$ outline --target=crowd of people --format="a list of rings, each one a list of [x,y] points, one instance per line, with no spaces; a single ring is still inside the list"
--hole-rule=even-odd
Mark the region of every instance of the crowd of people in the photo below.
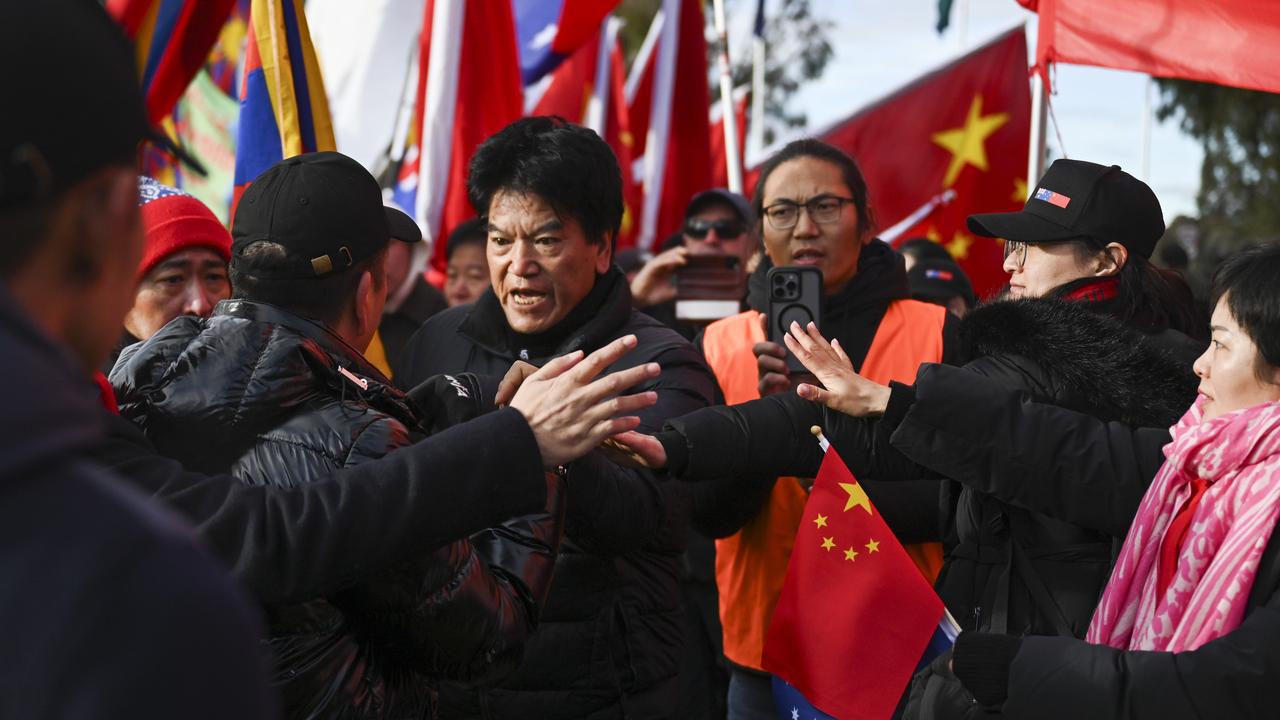
[[[1218,268],[1203,312],[1183,278],[1151,262],[1166,226],[1151,188],[1118,167],[1062,158],[1049,168],[1020,212],[971,215],[968,229],[1005,247],[1006,289],[982,299],[944,248],[922,237],[892,247],[878,238],[867,185],[854,158],[816,139],[792,141],[763,163],[752,199],[715,187],[690,200],[682,228],[653,255],[615,251],[623,214],[620,166],[595,132],[552,117],[524,117],[485,140],[470,162],[466,192],[478,217],[449,230],[442,289],[426,282],[423,234],[356,161],[332,151],[285,158],[251,182],[226,229],[195,197],[136,173],[139,142],[168,143],[145,119],[128,41],[96,4],[53,0],[0,8],[0,49],[12,94],[27,101],[0,114],[0,331],[11,398],[0,418],[0,718],[778,718],[763,647],[822,452],[809,430],[819,425],[962,629],[954,645],[901,688],[903,718],[1260,718],[1274,716],[1280,696],[1280,371],[1280,245],[1244,250]],[[767,326],[771,268],[820,270],[820,316],[774,336]],[[709,258],[738,273],[728,311],[715,318],[683,315],[683,274]]]

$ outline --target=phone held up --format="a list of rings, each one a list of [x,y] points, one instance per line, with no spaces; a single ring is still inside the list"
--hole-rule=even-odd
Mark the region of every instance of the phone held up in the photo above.
[[[675,310],[677,319],[690,322],[707,323],[736,314],[741,311],[741,303],[746,294],[746,275],[740,259],[737,255],[715,254],[711,255],[690,255],[687,259],[687,264],[675,272],[675,283],[677,291]]]
[[[820,326],[823,280],[821,269],[807,266],[772,267],[767,273],[767,284],[769,289],[768,306],[768,339],[784,347],[783,339],[793,321],[803,327],[811,321]],[[787,366],[790,373],[805,373],[809,372],[788,349],[786,355]]]

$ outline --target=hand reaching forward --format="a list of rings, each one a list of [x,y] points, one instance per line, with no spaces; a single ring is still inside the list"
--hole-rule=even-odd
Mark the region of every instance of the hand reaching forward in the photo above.
[[[806,383],[800,384],[796,390],[801,397],[821,403],[834,410],[857,417],[883,414],[889,400],[890,389],[862,377],[855,372],[850,361],[837,340],[830,344],[811,322],[804,328],[793,322],[784,338],[785,344],[803,365],[821,382],[825,389]]]
[[[618,393],[643,380],[657,376],[660,370],[656,363],[650,363],[594,379],[606,368],[637,345],[635,335],[627,335],[584,357],[581,350],[554,359],[525,379],[516,391],[509,405],[524,416],[533,431],[545,467],[551,468],[581,457],[612,435],[634,429],[640,422],[639,418],[627,414],[656,404],[657,396],[653,391],[618,397]]]
[[[627,431],[616,435],[605,442],[601,447],[615,463],[630,467],[643,467],[656,470],[664,469],[668,463],[665,450],[661,443],[653,436],[633,431]]]

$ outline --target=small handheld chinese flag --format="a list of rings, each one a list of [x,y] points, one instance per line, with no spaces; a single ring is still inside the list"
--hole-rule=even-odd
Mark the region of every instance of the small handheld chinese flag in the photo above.
[[[867,494],[834,449],[828,448],[805,508],[778,604],[766,637],[763,658],[764,667],[795,688],[820,712],[845,720],[890,718],[915,669],[927,658],[933,638],[948,621],[944,605],[872,505]]]

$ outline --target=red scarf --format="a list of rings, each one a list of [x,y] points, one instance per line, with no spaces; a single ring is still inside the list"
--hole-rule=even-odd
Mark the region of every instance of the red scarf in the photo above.
[[[1115,277],[1103,277],[1077,287],[1064,295],[1064,299],[1073,301],[1100,302],[1113,299],[1118,296],[1119,279]]]

